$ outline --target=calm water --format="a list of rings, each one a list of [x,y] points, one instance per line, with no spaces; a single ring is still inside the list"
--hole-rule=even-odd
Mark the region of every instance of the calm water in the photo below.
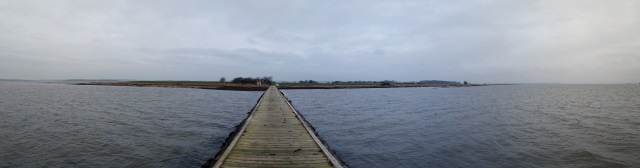
[[[15,83],[0,83],[0,152],[0,167],[199,167],[216,154],[224,140],[237,124],[243,120],[254,105],[262,92],[248,92],[169,88],[86,86],[77,86],[61,84]]]
[[[283,90],[297,108],[344,161],[351,167],[636,167],[640,165],[640,85],[524,85],[457,88],[404,88],[382,89],[306,90]]]
[[[303,90],[283,90],[300,112],[312,123],[319,133],[350,167],[622,167],[637,167],[640,163],[640,85],[517,85],[461,88],[403,88],[381,89]],[[262,92],[249,92],[167,88],[92,86],[79,86],[55,84],[1,83],[0,89],[0,167],[198,167],[215,154],[226,137],[253,107]]]

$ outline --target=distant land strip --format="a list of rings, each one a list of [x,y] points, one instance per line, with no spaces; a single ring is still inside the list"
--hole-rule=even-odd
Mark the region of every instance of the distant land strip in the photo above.
[[[78,83],[75,85],[93,85],[116,86],[125,86],[148,87],[159,87],[182,88],[192,88],[206,89],[227,90],[254,91],[264,91],[268,89],[269,85],[265,84],[261,85],[251,84],[225,83],[201,81],[130,81],[126,82],[96,82]],[[375,83],[351,84],[316,83],[312,84],[304,83],[283,83],[276,87],[280,89],[343,89],[366,88],[391,88],[414,87],[458,87],[483,86],[478,84],[466,84],[468,85],[460,84],[385,84]]]
[[[264,91],[268,89],[269,85],[244,84],[230,83],[211,82],[203,81],[128,81],[126,82],[96,82],[78,83],[75,85],[93,85],[116,86],[125,86],[148,87],[158,87],[181,88],[192,88],[205,89],[228,90],[256,91]]]

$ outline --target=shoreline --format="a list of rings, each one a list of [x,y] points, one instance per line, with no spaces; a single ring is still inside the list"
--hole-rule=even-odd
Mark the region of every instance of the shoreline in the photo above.
[[[89,85],[112,86],[122,86],[145,87],[156,87],[179,88],[190,88],[205,89],[224,90],[247,91],[264,91],[268,89],[269,85],[240,84],[234,83],[204,82],[174,81],[131,81],[129,82],[99,82],[77,83],[73,85]],[[467,85],[461,84],[393,84],[389,85],[371,84],[296,84],[288,83],[279,85],[277,89],[348,89],[371,88],[396,88],[419,87],[461,87],[482,86],[486,85],[471,84]]]
[[[482,86],[484,85],[482,85],[470,84],[472,85],[456,84],[401,84],[381,85],[377,84],[355,85],[328,84],[321,84],[317,85],[284,85],[278,86],[278,89],[346,89],[369,88],[397,88],[420,87],[459,87]]]
[[[89,85],[112,86],[120,86],[143,87],[154,87],[177,88],[189,88],[204,89],[225,90],[248,91],[265,91],[270,85],[259,85],[261,86],[256,85],[242,84],[227,83],[205,82],[185,82],[161,81],[155,82],[157,81],[141,82],[133,81],[131,82],[99,82],[77,83],[73,85]]]

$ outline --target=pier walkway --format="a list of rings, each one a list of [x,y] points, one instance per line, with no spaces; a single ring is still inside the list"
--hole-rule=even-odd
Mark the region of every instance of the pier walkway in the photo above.
[[[322,143],[316,136],[314,132],[306,122],[275,86],[271,86],[263,95],[254,109],[248,117],[232,141],[222,154],[213,167],[343,167],[340,163]]]

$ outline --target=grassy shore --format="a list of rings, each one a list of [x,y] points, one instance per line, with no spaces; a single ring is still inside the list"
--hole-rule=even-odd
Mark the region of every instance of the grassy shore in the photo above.
[[[330,83],[324,84],[311,84],[289,83],[282,83],[277,87],[280,89],[338,89],[361,88],[388,88],[411,87],[456,87],[477,86],[481,86],[473,84],[471,85],[455,84],[400,84],[382,85],[378,83],[342,83],[334,84]]]
[[[211,89],[224,90],[260,91],[263,91],[267,89],[269,85],[242,84],[213,82],[209,81],[129,81],[127,82],[99,82],[79,83],[76,85],[96,85],[119,86],[155,87],[187,88]],[[339,89],[362,88],[387,88],[410,87],[456,87],[479,86],[481,85],[446,84],[399,84],[383,85],[376,83],[342,83],[336,84],[326,83],[315,83],[311,84],[305,83],[279,83],[278,89]]]
[[[245,84],[225,83],[205,81],[129,81],[127,82],[99,82],[79,83],[76,85],[95,85],[118,86],[126,86],[149,87],[160,87],[183,88],[193,88],[206,89],[229,90],[257,91],[263,91],[267,89],[270,85],[260,85],[260,86],[253,84]]]

